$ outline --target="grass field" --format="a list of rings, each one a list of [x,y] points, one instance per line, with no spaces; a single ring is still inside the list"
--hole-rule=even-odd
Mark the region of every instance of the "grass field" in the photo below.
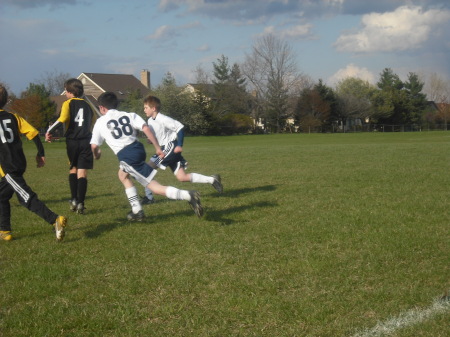
[[[46,144],[47,166],[37,170],[33,161],[35,150],[32,141],[25,144],[28,160],[27,181],[53,211],[69,216],[66,239],[57,244],[50,226],[12,200],[13,242],[0,242],[0,336],[402,336],[450,336],[450,301],[441,299],[450,289],[450,237],[449,228],[450,174],[450,132],[424,132],[417,133],[311,134],[186,138],[184,155],[190,164],[188,172],[222,175],[225,192],[219,196],[210,185],[178,183],[169,171],[159,172],[156,178],[161,183],[200,191],[206,215],[199,220],[185,201],[170,201],[159,196],[155,205],[143,206],[148,217],[143,223],[130,223],[124,220],[129,209],[123,188],[117,178],[117,158],[103,145],[102,158],[90,173],[86,216],[68,212],[67,162],[64,143]]]

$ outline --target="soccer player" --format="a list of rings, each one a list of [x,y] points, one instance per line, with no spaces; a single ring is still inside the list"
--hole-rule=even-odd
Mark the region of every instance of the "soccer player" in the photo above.
[[[36,160],[38,168],[45,166],[45,152],[37,130],[24,119],[16,114],[8,112],[3,109],[8,100],[8,94],[6,88],[0,84],[0,174],[1,178],[0,183],[0,240],[9,241],[13,239],[11,232],[11,209],[9,201],[15,192],[20,203],[29,210],[35,213],[47,222],[54,225],[57,240],[60,241],[64,238],[67,221],[66,217],[57,215],[53,212],[39,199],[37,195],[27,184],[23,176],[26,170],[26,159],[23,150],[21,138],[21,134],[25,135],[28,140],[33,140],[37,148],[37,153]]]
[[[92,135],[91,130],[93,116],[93,112],[91,107],[82,97],[84,93],[84,88],[82,82],[74,78],[65,81],[65,94],[68,99],[63,103],[60,116],[56,122],[48,128],[45,139],[51,143],[53,131],[64,123],[66,127],[65,138],[66,136],[66,149],[69,162],[69,185],[71,194],[70,205],[70,210],[79,214],[84,214],[85,210],[85,199],[87,192],[88,181],[87,178],[87,170],[93,169],[93,155],[91,150],[90,141]]]
[[[204,183],[211,184],[219,193],[223,193],[223,187],[220,175],[207,176],[197,173],[186,173],[187,162],[182,155],[184,136],[184,125],[178,121],[170,117],[160,113],[161,105],[159,98],[149,95],[144,100],[144,110],[147,117],[149,117],[147,124],[152,128],[159,143],[165,154],[164,158],[154,155],[151,159],[151,165],[164,170],[169,167],[180,182]],[[153,195],[149,189],[145,189],[146,196],[141,200],[142,204],[150,204],[154,202]]]
[[[103,115],[95,122],[91,143],[92,151],[95,159],[100,159],[101,151],[99,147],[105,141],[117,156],[120,162],[118,175],[120,180],[124,186],[127,197],[132,209],[127,216],[128,220],[140,221],[145,217],[137,192],[130,175],[136,179],[142,185],[149,188],[153,193],[165,196],[170,199],[181,200],[187,200],[199,218],[203,215],[203,209],[201,205],[199,193],[195,191],[180,190],[174,187],[160,185],[157,181],[153,180],[157,170],[150,167],[146,160],[146,153],[143,144],[138,141],[137,136],[137,131],[142,131],[153,144],[157,154],[163,156],[163,153],[152,131],[145,122],[142,117],[133,112],[130,113],[117,110],[118,104],[118,99],[114,92],[105,92],[99,96],[98,101],[100,113]]]

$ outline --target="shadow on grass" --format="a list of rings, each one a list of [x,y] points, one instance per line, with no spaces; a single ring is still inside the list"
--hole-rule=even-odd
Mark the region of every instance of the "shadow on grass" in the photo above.
[[[263,186],[251,188],[244,188],[240,189],[226,190],[221,194],[215,194],[218,196],[237,197],[244,194],[254,193],[263,192],[271,192],[276,190],[276,186],[274,185],[265,185],[267,186]]]
[[[275,207],[278,205],[272,201],[262,201],[250,204],[227,208],[226,210],[212,210],[205,206],[205,214],[202,219],[209,221],[218,223],[223,226],[233,225],[236,221],[227,217],[229,215],[257,208],[266,208]],[[133,224],[135,222],[120,219],[116,219],[117,222],[98,225],[93,229],[85,232],[85,237],[90,238],[96,238],[100,236],[104,233],[109,232],[121,227]],[[234,198],[244,194],[264,192],[270,192],[276,189],[276,185],[268,185],[259,187],[238,189],[234,190],[228,190],[221,194],[216,194],[217,196],[224,197]],[[148,216],[140,223],[154,223],[159,221],[157,220],[164,220],[180,216],[195,216],[191,210],[174,213],[159,214],[156,216]],[[164,204],[165,207],[172,202],[179,202],[179,201],[167,199],[158,199],[156,203],[148,206],[143,207],[146,213],[149,208],[156,207],[160,204]]]
[[[223,226],[227,226],[232,225],[237,221],[226,217],[228,215],[239,213],[257,208],[262,208],[266,209],[271,207],[275,207],[278,205],[273,202],[263,201],[261,202],[256,202],[251,204],[243,205],[235,207],[228,208],[225,210],[208,210],[204,216],[205,220],[219,223],[219,225]],[[244,221],[245,222],[252,219],[249,219]],[[238,221],[242,223],[243,221]]]

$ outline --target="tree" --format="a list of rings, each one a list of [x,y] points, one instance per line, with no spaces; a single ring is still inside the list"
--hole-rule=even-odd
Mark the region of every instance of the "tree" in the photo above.
[[[292,93],[292,89],[297,89],[301,81],[301,77],[297,69],[296,58],[289,44],[273,35],[266,35],[257,40],[252,48],[252,52],[247,56],[242,68],[243,73],[251,84],[254,95],[257,99],[254,111],[262,111],[264,119],[266,117],[266,122],[272,131],[280,132],[284,123],[289,116],[293,114],[293,106],[289,104],[289,98]],[[260,116],[253,116],[256,119]]]
[[[214,77],[213,82],[214,87],[213,98],[214,105],[213,112],[222,127],[226,129],[224,133],[229,134],[236,133],[232,130],[230,130],[230,125],[238,125],[235,123],[229,123],[230,118],[227,118],[228,115],[243,114],[249,115],[251,106],[250,102],[251,98],[247,92],[245,86],[246,80],[241,74],[239,65],[235,63],[230,67],[228,63],[228,58],[223,55],[216,62],[213,62],[213,73]],[[239,130],[235,130],[236,132],[240,132]]]
[[[389,124],[402,124],[404,115],[406,96],[405,98],[404,85],[398,76],[389,68],[385,68],[380,75],[380,79],[377,83],[378,90],[373,99],[374,105],[376,109],[376,113],[375,115],[378,119],[378,123]]]
[[[404,83],[404,87],[406,92],[407,105],[407,109],[403,119],[403,122],[407,124],[420,124],[424,116],[424,113],[427,106],[427,102],[426,95],[422,91],[424,86],[424,82],[420,81],[418,75],[414,73],[408,73],[408,80]]]
[[[21,94],[21,98],[19,100],[15,100],[12,105],[14,111],[16,111],[24,117],[29,122],[38,129],[46,128],[54,118],[55,110],[56,108],[55,103],[50,100],[50,93],[43,84],[36,84],[30,83],[27,89]]]
[[[444,123],[444,129],[447,130],[447,124],[450,119],[450,82],[443,79],[439,74],[433,73],[427,82],[426,88],[428,101],[429,100],[434,102],[438,105],[439,109],[438,115],[432,118],[440,122]]]
[[[125,111],[131,111],[141,115],[141,117],[145,117],[145,114],[143,112],[143,96],[140,90],[138,89],[134,89],[133,91],[132,89],[124,100],[120,102],[119,109]]]
[[[317,86],[310,88],[305,88],[298,99],[295,114],[296,120],[303,132],[310,132],[311,130],[316,131],[324,125],[330,116],[330,103],[324,99],[319,91]]]
[[[56,96],[61,94],[64,90],[64,83],[72,76],[68,73],[62,73],[55,70],[51,72],[45,72],[45,73],[38,82],[38,84],[42,84],[49,93],[50,96]]]
[[[358,118],[364,120],[370,120],[373,115],[372,99],[377,89],[367,81],[357,78],[349,77],[338,82],[335,91],[339,102],[342,121],[345,125],[345,120],[349,118]]]
[[[184,124],[186,132],[195,135],[199,135],[210,134],[213,123],[211,123],[211,113],[210,105],[207,99],[204,95],[193,95],[184,91],[181,87],[177,86],[176,80],[169,71],[164,77],[159,85],[155,89],[153,93],[155,95],[161,100],[163,113],[168,115]]]

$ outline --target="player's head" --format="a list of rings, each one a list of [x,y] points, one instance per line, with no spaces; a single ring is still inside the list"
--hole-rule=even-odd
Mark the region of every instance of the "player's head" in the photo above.
[[[64,85],[66,91],[74,95],[74,97],[80,97],[83,95],[84,91],[83,85],[81,81],[80,80],[75,78],[70,78],[72,79],[67,80]]]
[[[0,108],[3,108],[6,104],[8,100],[8,93],[6,88],[1,84],[0,85]]]
[[[119,102],[117,97],[115,93],[113,92],[104,92],[99,96],[97,101],[99,106],[102,106],[109,110],[112,109],[116,109],[118,106]]]
[[[158,113],[159,111],[160,113],[161,106],[161,102],[159,98],[155,96],[150,95],[145,98],[144,99],[144,105],[146,105],[153,108],[154,107]]]

